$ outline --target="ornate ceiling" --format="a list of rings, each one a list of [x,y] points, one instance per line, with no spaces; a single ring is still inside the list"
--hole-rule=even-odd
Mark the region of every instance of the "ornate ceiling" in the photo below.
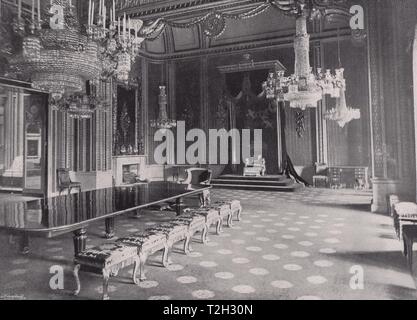
[[[145,19],[163,16],[166,17],[176,18],[192,15],[201,12],[214,9],[218,11],[243,10],[250,10],[261,4],[268,4],[278,9],[287,14],[297,14],[301,5],[317,9],[328,14],[338,14],[346,12],[348,7],[347,4],[351,0],[116,0],[118,10],[125,12],[132,16],[139,16]]]
[[[261,47],[268,47],[283,43],[291,46],[295,30],[295,20],[293,16],[296,12],[300,1],[318,9],[314,12],[333,19],[323,19],[313,24],[312,37],[335,37],[339,27],[343,36],[350,36],[350,31],[348,27],[348,11],[347,0],[187,0],[129,0],[119,3],[119,14],[125,12],[130,15],[145,20],[145,25],[152,25],[144,36],[147,40],[141,54],[154,59],[176,59],[192,55],[206,54],[219,52],[254,49]]]
[[[241,9],[248,8],[252,8],[258,4],[267,2],[264,0],[117,0],[117,9],[133,16],[139,16],[148,19],[164,16],[166,18],[176,18],[193,15],[212,9],[221,10],[232,10],[236,8]]]
[[[351,0],[116,0],[119,15],[126,13],[133,17],[138,17],[146,22],[141,32],[146,40],[140,53],[144,56],[154,60],[177,59],[193,55],[204,55],[213,53],[224,52],[246,51],[258,48],[266,48],[279,45],[292,45],[295,28],[295,19],[291,15],[296,3],[302,2],[313,4],[319,8],[326,7],[329,13],[344,13],[347,17],[345,2]],[[323,37],[336,37],[337,28],[341,28],[341,36],[351,36],[346,17],[345,19],[331,23],[323,19],[318,23],[312,24],[312,39]],[[109,5],[113,0],[107,0]]]

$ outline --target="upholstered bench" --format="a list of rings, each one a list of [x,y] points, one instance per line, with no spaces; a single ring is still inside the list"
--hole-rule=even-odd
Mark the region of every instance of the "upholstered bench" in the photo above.
[[[400,201],[398,196],[396,195],[388,195],[387,198],[387,206],[389,215],[392,217],[393,221],[393,225],[398,239],[401,241],[400,232],[399,221],[397,213],[395,211],[395,205],[399,203]]]
[[[208,233],[209,230],[212,225],[216,225],[216,233],[219,234],[222,221],[222,220],[219,214],[218,210],[209,208],[195,208],[191,209],[185,209],[184,212],[198,215],[203,216],[205,219],[206,228]],[[204,243],[205,243],[209,242],[208,241],[207,233],[204,238]]]
[[[208,208],[213,209],[217,211],[219,215],[221,220],[220,227],[218,231],[218,233],[222,231],[223,223],[223,221],[226,217],[227,225],[230,229],[232,226],[232,220],[233,216],[230,204],[222,203],[219,204],[213,204],[207,207]]]
[[[407,258],[408,265],[410,269],[411,272],[413,272],[413,245],[417,240],[417,225],[404,225],[403,227],[403,231],[404,253]]]
[[[224,200],[222,201],[217,201],[212,204],[215,205],[221,205],[225,204],[229,205],[232,212],[232,217],[233,219],[233,215],[236,214],[236,217],[237,221],[241,221],[242,206],[241,205],[240,201],[236,200]],[[232,221],[231,222],[232,224]]]
[[[136,275],[139,265],[139,258],[137,252],[137,248],[120,244],[112,243],[108,244],[104,244],[84,251],[76,255],[74,261],[74,272],[77,288],[74,293],[74,295],[78,295],[81,289],[80,279],[78,274],[81,267],[85,267],[96,272],[100,271],[103,276],[103,300],[109,300],[108,289],[108,283],[111,276],[117,276],[120,269],[128,266],[134,264],[133,281],[136,285],[137,283]]]
[[[147,260],[149,256],[163,249],[162,264],[165,267],[167,267],[168,263],[167,259],[168,249],[167,239],[165,234],[158,234],[147,232],[143,232],[141,233],[137,233],[130,236],[118,239],[116,243],[120,243],[124,245],[133,246],[137,248],[139,258],[140,266],[140,273],[139,275],[140,281],[146,280],[145,269],[145,265]]]
[[[184,251],[187,255],[187,253],[191,252],[190,243],[192,238],[197,232],[201,232],[201,239],[202,243],[206,243],[207,228],[206,221],[205,217],[197,214],[189,213],[191,214],[184,214],[179,216],[171,222],[174,224],[183,225],[188,225],[188,234],[186,240],[184,244]]]
[[[394,225],[398,236],[401,241],[403,238],[403,225],[413,225],[417,224],[417,204],[412,202],[399,202],[393,204],[393,213]]]
[[[387,205],[389,213],[391,217],[394,217],[395,213],[394,206],[399,203],[400,203],[399,197],[396,195],[389,195],[387,199],[388,200]]]
[[[170,262],[169,255],[169,250],[177,243],[181,241],[186,241],[188,234],[188,226],[184,224],[164,223],[148,229],[146,229],[146,232],[157,234],[162,234],[166,236],[167,242],[167,264],[171,263]]]

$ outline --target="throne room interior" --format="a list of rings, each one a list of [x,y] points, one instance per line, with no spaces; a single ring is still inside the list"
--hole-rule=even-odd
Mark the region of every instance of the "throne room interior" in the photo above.
[[[262,299],[268,300],[325,299],[416,299],[416,266],[413,256],[413,243],[417,236],[416,171],[416,123],[415,102],[417,71],[417,2],[413,0],[392,1],[246,0],[0,0],[0,298],[17,296],[26,299],[131,299],[135,300]],[[261,144],[249,139],[249,158],[233,161],[241,156],[228,143],[226,150],[219,145],[215,158],[227,153],[229,162],[210,161],[209,130],[234,130],[243,136],[243,129],[262,130]],[[196,129],[208,138],[204,157],[183,157],[177,145],[191,146],[194,142],[177,134],[181,124],[186,132]],[[166,139],[165,164],[154,157],[161,143],[154,134],[172,132],[175,140]]]

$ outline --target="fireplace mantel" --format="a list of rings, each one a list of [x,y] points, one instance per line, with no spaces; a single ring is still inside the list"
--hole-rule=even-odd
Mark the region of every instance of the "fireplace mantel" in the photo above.
[[[123,185],[123,166],[139,164],[140,166],[140,170],[139,174],[140,178],[146,178],[145,175],[146,168],[147,162],[147,156],[143,155],[137,156],[139,155],[127,155],[123,156],[114,156],[113,159],[113,164],[114,180],[115,186],[119,186]]]

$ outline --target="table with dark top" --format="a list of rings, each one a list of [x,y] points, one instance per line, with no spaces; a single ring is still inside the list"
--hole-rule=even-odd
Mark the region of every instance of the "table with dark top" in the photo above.
[[[106,237],[111,238],[114,234],[114,219],[119,215],[138,210],[161,203],[175,200],[177,213],[180,214],[183,206],[183,197],[199,194],[212,187],[205,185],[190,185],[167,182],[152,182],[152,183],[126,187],[117,187],[88,191],[55,197],[17,202],[0,202],[0,229],[20,236],[20,249],[22,253],[29,253],[29,237],[37,235],[51,238],[68,233],[73,232],[74,248],[76,254],[86,249],[87,229],[91,223],[104,220],[106,229]]]

